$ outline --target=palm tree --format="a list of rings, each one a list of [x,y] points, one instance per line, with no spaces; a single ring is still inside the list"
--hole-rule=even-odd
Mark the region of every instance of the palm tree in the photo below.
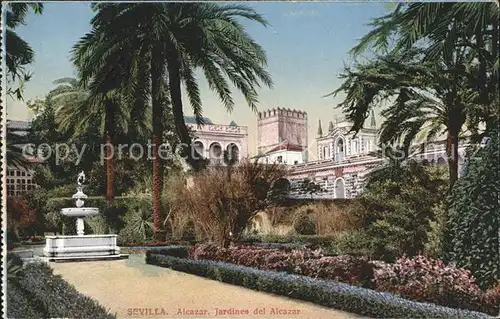
[[[242,92],[251,108],[255,110],[257,101],[257,90],[260,81],[271,87],[272,82],[269,75],[265,70],[266,59],[264,51],[244,30],[236,18],[245,18],[266,25],[266,21],[252,9],[241,5],[221,5],[206,3],[155,3],[153,4],[99,4],[94,7],[98,11],[92,22],[93,30],[80,41],[77,55],[88,61],[82,63],[84,78],[88,78],[96,69],[103,68],[107,59],[120,56],[125,50],[133,56],[126,64],[128,69],[135,65],[144,62],[144,70],[148,70],[148,81],[142,81],[132,77],[119,79],[124,82],[136,81],[134,88],[149,94],[152,107],[154,156],[153,165],[153,202],[155,233],[159,231],[161,224],[160,212],[161,208],[160,196],[163,183],[163,166],[158,156],[158,147],[162,142],[164,126],[163,121],[170,104],[175,123],[175,127],[188,162],[195,169],[202,168],[204,162],[197,160],[196,151],[191,145],[191,137],[185,124],[181,90],[181,83],[185,85],[189,101],[199,124],[203,124],[202,115],[202,103],[200,97],[198,84],[194,76],[195,69],[202,70],[211,88],[218,94],[226,109],[230,112],[234,106],[227,78]]]
[[[374,19],[371,24],[373,30],[366,34],[350,52],[356,56],[371,48],[376,52],[392,50],[399,53],[418,47],[424,49],[425,60],[444,61],[450,64],[455,58],[456,52],[465,52],[478,61],[474,69],[474,77],[469,83],[470,88],[479,91],[471,108],[478,120],[487,124],[487,131],[498,125],[500,115],[496,106],[499,102],[498,88],[499,62],[498,50],[499,44],[498,24],[499,14],[499,6],[493,2],[475,3],[422,3],[400,4],[390,14]]]
[[[33,62],[34,60],[34,54],[33,50],[27,42],[17,35],[14,29],[20,25],[24,25],[28,11],[31,7],[35,14],[41,14],[43,11],[43,3],[14,3],[16,2],[7,4],[6,17],[6,27],[6,61],[7,73],[9,80],[13,81],[20,80],[20,86],[14,90],[11,88],[8,89],[8,94],[20,100],[22,99],[23,87],[24,83],[28,81],[32,76],[25,70],[25,66]]]
[[[425,61],[421,50],[410,50],[403,53],[392,53],[365,63],[358,63],[354,69],[346,68],[346,72],[341,76],[346,80],[333,94],[347,92],[346,98],[339,105],[347,114],[347,118],[354,123],[352,130],[356,132],[360,130],[371,109],[383,101],[390,101],[390,105],[382,114],[386,119],[381,128],[380,139],[381,144],[401,144],[406,154],[420,132],[424,131],[427,141],[432,141],[443,133],[447,134],[447,149],[449,168],[450,182],[452,186],[458,177],[458,147],[460,135],[466,122],[468,112],[467,106],[473,104],[478,94],[467,88],[466,83],[470,75],[465,68],[455,67],[469,64],[469,56],[464,55],[457,58],[452,65],[447,65],[445,61]]]
[[[56,122],[61,131],[67,132],[70,131],[75,137],[88,131],[97,125],[101,134],[104,138],[106,149],[106,173],[107,181],[106,198],[108,201],[114,199],[114,146],[115,140],[120,133],[127,133],[128,129],[131,124],[143,124],[137,126],[139,129],[144,126],[143,122],[131,123],[131,114],[134,114],[134,110],[128,105],[124,97],[115,90],[110,90],[107,95],[97,92],[84,89],[79,81],[73,78],[63,78],[53,82],[61,85],[51,92],[58,92],[51,95],[56,107]],[[147,109],[141,111],[147,114]]]
[[[19,168],[26,168],[31,164],[25,156],[24,151],[22,145],[27,142],[25,138],[16,134],[12,133],[10,129],[7,127],[6,136],[6,162],[8,166]]]
[[[12,97],[22,100],[23,96],[24,83],[30,80],[31,76],[24,67],[34,61],[34,52],[27,42],[22,39],[14,30],[17,27],[24,24],[29,8],[33,10],[35,14],[41,14],[43,10],[43,4],[39,3],[10,3],[6,5],[6,34],[5,32],[7,78],[11,81],[19,80],[19,86],[16,90],[8,86],[7,94]],[[6,151],[7,165],[18,167],[26,167],[30,163],[24,158],[20,143],[18,136],[7,131],[7,140]]]

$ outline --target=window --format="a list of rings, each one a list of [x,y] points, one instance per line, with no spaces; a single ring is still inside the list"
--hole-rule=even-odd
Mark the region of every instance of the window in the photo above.
[[[278,156],[277,158],[277,162],[280,163],[284,162],[283,161],[283,157],[282,156]]]
[[[357,154],[358,152],[358,141],[356,140],[353,141],[352,152],[353,154]]]
[[[32,185],[27,185],[27,190],[29,190],[27,191],[32,190],[33,186],[32,188]]]
[[[343,139],[338,139],[338,140],[336,143],[336,151],[335,158],[337,162],[343,161],[344,159],[344,143]]]
[[[21,185],[21,190],[24,191],[26,190],[26,185]]]
[[[21,184],[26,184],[26,180],[24,179],[22,179],[21,182]]]
[[[16,176],[21,176],[21,172],[20,171],[16,171]]]
[[[26,176],[26,172],[22,171],[21,174],[21,176]]]
[[[298,164],[298,160],[295,160],[294,163],[295,165]]]

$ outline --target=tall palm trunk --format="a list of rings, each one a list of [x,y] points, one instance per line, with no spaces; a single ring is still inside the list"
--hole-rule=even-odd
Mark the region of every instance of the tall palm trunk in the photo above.
[[[446,153],[447,151],[450,185],[450,189],[458,179],[458,143],[459,141],[458,132],[453,132],[448,130],[447,136]]]
[[[106,187],[106,200],[109,201],[113,200],[114,196],[114,161],[113,159],[114,155],[113,142],[115,129],[114,126],[115,124],[113,120],[113,106],[109,100],[107,104],[105,128],[106,132],[105,136],[106,146],[106,176],[107,180]]]
[[[477,49],[479,54],[478,56],[479,64],[479,71],[478,82],[480,98],[483,104],[488,104],[489,97],[489,93],[487,89],[487,62],[483,52],[482,51],[486,49],[485,44],[483,37],[483,33],[481,29],[477,29],[475,34],[476,40]]]
[[[172,112],[174,116],[175,128],[182,145],[182,149],[189,165],[196,171],[197,171],[203,168],[202,160],[200,161],[201,156],[192,145],[192,141],[184,121],[184,117],[182,101],[181,86],[180,63],[178,57],[175,53],[170,53],[167,65],[169,81],[169,87],[172,106]]]
[[[152,58],[151,78],[152,98],[153,146],[153,227],[155,240],[163,240],[161,237],[162,222],[161,215],[162,211],[161,196],[164,181],[163,176],[163,164],[158,151],[160,146],[163,142],[163,132],[164,112],[161,97],[161,80],[163,82],[161,56],[154,48]]]

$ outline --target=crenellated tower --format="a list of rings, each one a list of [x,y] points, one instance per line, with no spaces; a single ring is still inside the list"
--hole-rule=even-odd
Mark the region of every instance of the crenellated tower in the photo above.
[[[303,149],[305,156],[304,161],[307,161],[308,136],[307,133],[307,113],[302,111],[285,108],[274,108],[272,109],[263,111],[258,113],[258,153],[262,154],[276,147],[285,143],[299,147]]]

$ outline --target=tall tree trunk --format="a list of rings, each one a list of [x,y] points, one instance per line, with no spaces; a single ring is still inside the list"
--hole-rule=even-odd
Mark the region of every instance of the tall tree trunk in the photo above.
[[[152,88],[152,100],[153,144],[153,227],[155,240],[165,240],[162,238],[162,220],[161,216],[162,212],[161,194],[162,194],[164,180],[163,175],[164,172],[162,160],[159,156],[159,148],[163,141],[164,110],[161,98],[161,81],[163,81],[163,61],[161,61],[161,56],[154,48],[152,58],[151,78]]]
[[[458,144],[459,140],[458,136],[458,132],[451,132],[449,129],[447,136],[447,141],[446,150],[448,159],[448,163],[450,183],[450,189],[458,179]]]
[[[107,101],[106,118],[105,122],[106,128],[106,134],[105,138],[106,144],[106,200],[109,201],[113,200],[114,196],[114,155],[113,142],[115,130],[113,118],[113,106],[111,101]]]
[[[491,51],[492,59],[491,63],[493,66],[498,59],[499,34],[498,31],[498,21],[497,19],[493,19],[492,24],[492,42],[491,47],[492,45]],[[497,76],[493,76],[491,77],[495,94],[498,94],[496,86],[498,82],[498,74]]]
[[[478,52],[479,68],[478,85],[479,87],[480,101],[487,106],[489,98],[489,93],[487,87],[487,62],[483,50],[486,49],[482,30],[478,29],[475,36],[476,38],[476,43]]]
[[[498,60],[499,37],[498,28],[498,19],[493,19],[492,24],[492,46],[491,50],[492,58],[491,65],[494,65]],[[493,95],[490,100],[492,105],[496,105],[499,101],[499,89],[500,89],[498,85],[499,81],[499,74],[497,73],[495,74],[492,69],[492,74],[490,77],[491,84],[489,89],[489,93]],[[498,112],[494,112],[491,116],[494,120],[490,120],[487,124],[488,132],[491,132],[494,128],[498,126],[498,121],[500,120]],[[493,107],[494,110],[499,108]],[[497,72],[500,72],[498,69]]]
[[[175,128],[181,143],[183,152],[188,164],[196,171],[200,170],[205,166],[201,159],[201,155],[197,152],[196,148],[192,147],[192,141],[187,128],[185,124],[182,101],[181,86],[180,64],[177,56],[175,53],[171,53],[169,57],[167,66],[168,70],[170,96],[172,105],[172,112],[174,116]]]

